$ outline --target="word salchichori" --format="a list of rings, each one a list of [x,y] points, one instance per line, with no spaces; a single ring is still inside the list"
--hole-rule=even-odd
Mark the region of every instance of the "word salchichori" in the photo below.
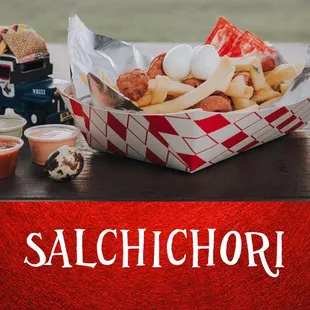
[[[199,241],[200,235],[205,236],[206,232],[193,229],[176,229],[170,232],[167,239],[162,237],[162,231],[151,231],[146,237],[146,229],[139,228],[135,231],[111,229],[105,229],[98,236],[95,249],[98,260],[97,262],[85,262],[83,248],[84,242],[84,233],[85,229],[75,229],[75,239],[76,248],[75,265],[93,268],[100,264],[104,266],[110,266],[120,260],[122,263],[122,268],[130,268],[129,261],[129,254],[136,257],[134,249],[138,251],[137,263],[136,266],[146,266],[145,259],[146,245],[152,243],[152,268],[161,268],[167,266],[167,262],[172,265],[177,266],[190,263],[191,268],[196,268],[216,265],[215,254],[219,252],[220,261],[227,265],[232,266],[238,263],[243,252],[247,251],[247,267],[257,267],[259,262],[270,277],[278,277],[280,272],[279,269],[284,267],[282,261],[282,243],[283,231],[276,231],[272,238],[276,238],[276,245],[275,249],[271,250],[269,239],[264,233],[258,232],[245,232],[243,237],[238,231],[230,231],[225,234],[223,238],[216,238],[216,229],[207,229],[208,242],[204,244]],[[26,256],[24,262],[32,267],[52,266],[52,263],[56,256],[61,256],[63,263],[62,268],[72,268],[72,261],[69,257],[64,229],[57,229],[55,239],[48,257],[41,247],[45,243],[41,233],[30,233],[27,238],[27,244],[37,255],[40,260],[31,259]],[[111,249],[109,249],[109,257],[106,257],[103,248],[105,242],[105,238],[109,238],[109,244],[114,241],[121,242],[121,251],[116,253],[111,256]],[[274,266],[268,263],[265,252],[269,250],[275,253]],[[191,246],[186,248],[178,243],[181,239],[185,241]],[[129,240],[130,236],[137,238],[138,242],[134,245]],[[201,265],[200,260],[207,258],[207,264]],[[165,244],[165,251],[161,250]],[[182,257],[180,259],[180,253],[184,253]],[[61,250],[57,252],[57,247]]]

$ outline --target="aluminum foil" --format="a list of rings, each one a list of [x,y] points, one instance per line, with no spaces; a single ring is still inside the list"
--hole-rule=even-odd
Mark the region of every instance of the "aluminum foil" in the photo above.
[[[140,54],[136,48],[127,42],[120,41],[101,35],[94,33],[86,27],[77,15],[74,15],[69,18],[68,39],[68,45],[69,59],[72,77],[74,83],[76,88],[76,94],[78,98],[90,96],[89,87],[81,80],[81,72],[85,75],[91,73],[99,78],[101,69],[114,82],[121,73],[137,68],[146,70],[151,61],[150,57]],[[111,90],[109,87],[105,87],[105,92],[113,97],[118,97],[115,91]],[[118,100],[118,104],[116,108],[120,108],[120,100]]]
[[[68,40],[68,45],[69,59],[72,77],[76,90],[77,99],[86,98],[83,102],[102,107],[95,93],[90,91],[91,87],[90,80],[96,81],[97,87],[97,93],[101,92],[106,99],[104,102],[108,104],[103,108],[109,108],[133,111],[142,111],[123,96],[106,85],[94,77],[100,77],[100,69],[115,83],[118,76],[122,73],[137,68],[146,70],[152,59],[148,56],[142,54],[132,45],[123,41],[119,41],[109,37],[95,33],[88,29],[76,14],[69,17]],[[301,75],[295,78],[290,88],[287,92],[280,100],[273,104],[273,106],[283,106],[296,103],[310,97],[310,48],[309,46],[307,63]],[[283,57],[279,55],[277,61],[279,63],[285,63]],[[88,77],[86,84],[81,77],[81,73]],[[94,75],[93,79],[89,78],[89,73]]]

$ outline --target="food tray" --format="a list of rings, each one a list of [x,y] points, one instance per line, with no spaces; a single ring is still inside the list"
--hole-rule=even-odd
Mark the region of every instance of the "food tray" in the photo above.
[[[62,93],[63,98],[69,110],[73,114],[76,125],[82,132],[89,146],[94,149],[151,163],[157,164],[191,173],[195,172],[252,148],[273,140],[290,133],[295,130],[304,127],[310,119],[310,108],[309,99],[286,106],[260,110],[253,112],[241,112],[219,113],[207,112],[199,110],[193,110],[166,115],[149,115],[113,110],[108,111],[82,103]]]

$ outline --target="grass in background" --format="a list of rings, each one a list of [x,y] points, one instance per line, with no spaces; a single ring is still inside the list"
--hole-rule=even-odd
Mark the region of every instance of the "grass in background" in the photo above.
[[[125,41],[192,42],[202,42],[211,30],[219,15],[225,16],[242,29],[249,29],[265,40],[281,42],[310,41],[310,0],[172,0],[51,0],[0,0],[0,24],[4,25],[16,23],[25,23],[35,28],[40,35],[50,42],[66,42],[68,17],[71,12],[78,4],[82,5],[77,12],[88,27],[96,32]]]

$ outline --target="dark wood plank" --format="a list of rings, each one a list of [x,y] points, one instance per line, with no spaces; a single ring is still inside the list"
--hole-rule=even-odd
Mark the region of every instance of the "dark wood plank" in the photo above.
[[[32,163],[30,159],[30,152],[27,143],[21,152],[15,177],[0,181],[0,200],[24,200],[28,199],[61,200],[95,200],[112,201],[130,200],[134,201],[142,200],[265,200],[310,199],[310,131],[300,131],[266,144],[224,161],[194,174],[189,174],[133,160],[120,158],[115,156],[90,150],[83,139],[79,139],[79,147],[85,156],[86,164],[82,174],[75,180],[69,183],[57,183],[50,180],[46,177],[43,168]]]

